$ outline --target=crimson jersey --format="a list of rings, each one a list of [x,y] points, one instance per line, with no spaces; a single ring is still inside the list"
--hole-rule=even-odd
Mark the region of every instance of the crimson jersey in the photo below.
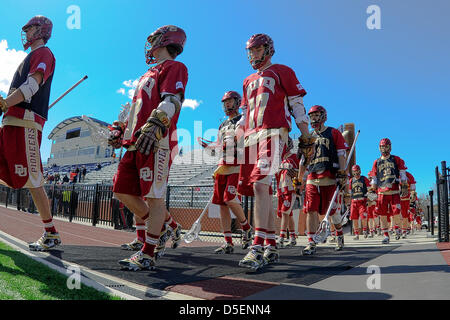
[[[367,198],[367,190],[370,186],[370,182],[367,177],[363,176],[360,176],[359,180],[353,177],[349,180],[348,188],[349,192],[351,192],[352,199],[363,198]]]
[[[291,128],[291,115],[288,108],[288,102],[287,97],[296,96],[305,96],[306,92],[299,82],[293,70],[285,65],[275,64],[262,71],[253,74],[249,76],[244,80],[243,89],[243,98],[241,104],[241,109],[246,110],[245,135],[247,136],[262,129],[277,128]]]
[[[282,169],[299,169],[299,160],[296,154],[292,154],[282,160],[280,167],[280,169],[275,175],[275,177],[277,182],[277,186],[278,194],[283,194],[295,191],[294,190],[292,179],[287,173],[287,170]]]
[[[134,94],[127,125],[124,135],[124,146],[133,144],[137,139],[133,134],[144,125],[149,117],[152,111],[157,108],[164,94],[180,94],[184,97],[185,88],[188,80],[188,74],[186,66],[180,62],[172,60],[167,60],[149,69],[140,79]],[[171,125],[165,136],[159,142],[159,147],[165,149],[171,150],[177,146],[178,141],[176,131],[177,122],[179,115],[179,111],[174,114],[171,120]]]
[[[412,174],[408,172],[406,172],[407,181],[408,185],[408,193],[405,197],[401,197],[401,200],[405,201],[409,201],[410,199],[410,197],[411,185],[415,185],[416,183],[416,182]]]
[[[390,155],[387,159],[380,158],[375,160],[371,172],[370,170],[369,176],[377,178],[378,193],[380,192],[399,191],[399,186],[398,181],[400,181],[399,172],[407,169],[403,160],[399,157],[394,155]],[[381,163],[382,167],[381,165],[378,169],[377,163]]]
[[[36,122],[43,126],[47,119],[49,102],[51,85],[55,66],[55,59],[53,54],[48,47],[43,46],[35,49],[30,52],[18,68],[12,80],[8,95],[10,95],[24,83],[29,78],[27,77],[37,72],[42,73],[43,79],[38,91],[33,96],[29,102],[24,101],[14,106],[12,106],[7,110],[6,115],[26,120],[31,120]]]

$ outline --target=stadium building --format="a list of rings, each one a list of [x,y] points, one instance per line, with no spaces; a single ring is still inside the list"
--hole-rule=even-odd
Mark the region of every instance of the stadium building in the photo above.
[[[81,116],[76,116],[64,120],[57,125],[51,132],[48,137],[52,142],[51,152],[50,157],[47,162],[47,168],[59,171],[68,171],[72,168],[83,165],[94,168],[99,163],[103,166],[112,163],[114,159],[113,156],[114,150],[112,147],[96,142],[92,138],[92,133],[85,121],[83,121]],[[100,128],[107,128],[109,124],[100,120],[93,118],[89,118]]]

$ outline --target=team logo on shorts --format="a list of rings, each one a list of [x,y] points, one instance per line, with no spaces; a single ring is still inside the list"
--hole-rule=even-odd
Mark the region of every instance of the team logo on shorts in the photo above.
[[[285,200],[283,203],[284,206],[286,207],[290,207],[290,201],[289,200]]]
[[[231,194],[236,194],[236,190],[235,186],[230,186],[232,185],[228,186],[228,192]]]
[[[140,169],[140,179],[144,180],[149,182],[153,180],[153,174],[152,169],[151,171],[149,167],[145,167]]]
[[[22,166],[23,165],[15,165],[15,174],[16,174],[21,177],[23,177],[27,176],[27,168]]]
[[[257,163],[257,167],[261,169],[268,169],[270,165],[269,161],[266,159],[259,159]]]

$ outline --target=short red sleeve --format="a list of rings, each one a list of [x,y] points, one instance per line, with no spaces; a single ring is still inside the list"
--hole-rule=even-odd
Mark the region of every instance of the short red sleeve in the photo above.
[[[167,63],[161,73],[161,77],[159,80],[159,93],[166,93],[175,94],[180,93],[184,98],[184,94],[188,79],[188,72],[186,66],[180,62],[174,61],[171,63]]]
[[[30,61],[30,67],[29,76],[37,72],[41,72],[43,75],[43,82],[47,81],[48,78],[53,74],[55,66],[55,59],[50,49],[46,47],[42,47],[37,49],[32,55]]]
[[[364,181],[367,187],[370,187],[370,182],[368,178],[366,177],[364,177]]]
[[[303,97],[307,94],[306,90],[304,89],[297,78],[296,74],[295,73],[292,69],[287,66],[282,65],[278,65],[279,67],[280,75],[279,73],[281,85],[283,87],[286,92],[287,96],[297,96],[299,95]]]
[[[409,184],[412,185],[412,184],[416,184],[416,182],[413,176],[413,175],[408,172],[406,172],[407,179]]]
[[[373,177],[377,175],[377,160],[375,160],[371,171],[369,172],[369,176]]]
[[[394,156],[395,161],[398,167],[398,170],[406,170],[407,168],[405,164],[404,160],[397,156]]]
[[[345,150],[349,149],[349,148],[343,136],[339,130],[333,128],[332,133],[333,138],[336,149],[337,150]]]

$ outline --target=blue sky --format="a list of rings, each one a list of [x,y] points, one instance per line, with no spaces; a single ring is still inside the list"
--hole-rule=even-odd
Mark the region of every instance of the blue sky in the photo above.
[[[449,93],[450,89],[450,22],[447,16],[450,11],[450,2],[445,0],[423,1],[330,0],[226,1],[81,1],[45,0],[37,2],[2,0],[3,8],[8,8],[8,15],[3,15],[0,24],[0,41],[6,40],[8,48],[3,45],[2,50],[23,50],[20,37],[20,29],[33,15],[42,14],[50,18],[54,24],[53,35],[48,44],[54,53],[57,61],[51,96],[51,102],[87,73],[88,79],[50,110],[41,150],[43,160],[49,158],[51,143],[45,138],[59,122],[70,117],[85,114],[107,122],[115,120],[122,104],[128,101],[126,81],[131,83],[147,70],[144,55],[145,38],[160,25],[173,24],[182,27],[188,33],[184,53],[178,59],[188,66],[189,74],[186,97],[199,105],[195,108],[183,107],[178,126],[191,134],[191,139],[183,138],[180,145],[195,144],[194,121],[201,121],[202,132],[217,128],[223,116],[220,100],[226,90],[242,91],[242,81],[253,71],[247,59],[245,43],[253,33],[268,33],[274,41],[276,53],[271,61],[291,66],[308,93],[304,101],[307,109],[315,104],[323,105],[328,111],[328,125],[336,127],[352,121],[361,132],[356,151],[357,161],[365,175],[370,170],[374,160],[379,157],[378,144],[381,138],[389,137],[393,144],[392,153],[403,158],[418,182],[417,187],[419,193],[426,193],[435,184],[434,169],[443,160],[450,161],[449,135],[450,115]],[[376,4],[381,9],[381,30],[369,30],[366,25],[368,6]],[[80,7],[80,29],[69,29],[66,24],[71,15],[66,9],[72,4]],[[0,71],[0,85],[6,81],[2,59]],[[118,92],[122,88],[125,94]]]

